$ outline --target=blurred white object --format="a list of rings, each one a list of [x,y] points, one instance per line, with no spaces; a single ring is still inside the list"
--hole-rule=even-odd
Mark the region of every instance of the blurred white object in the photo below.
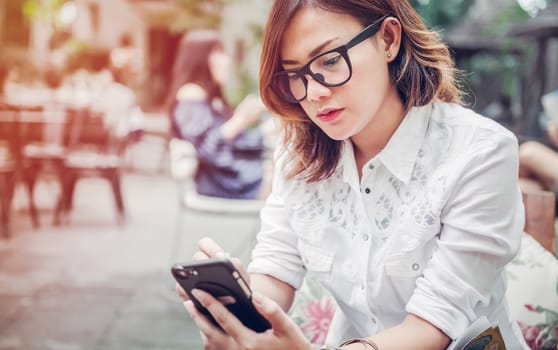
[[[542,96],[542,102],[544,109],[544,111],[549,120],[550,120],[556,124],[558,124],[558,89],[553,91]]]

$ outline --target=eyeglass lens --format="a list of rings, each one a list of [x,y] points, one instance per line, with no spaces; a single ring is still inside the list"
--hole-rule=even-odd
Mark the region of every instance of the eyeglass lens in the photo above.
[[[321,54],[315,57],[309,62],[301,68],[279,72],[272,77],[271,86],[276,93],[286,100],[293,103],[298,103],[306,98],[308,82],[306,76],[308,75],[321,84],[329,87],[340,86],[347,82],[351,77],[351,64],[347,52],[348,49],[356,45],[377,32],[379,25],[386,16],[384,16],[367,27],[346,44]]]
[[[319,56],[312,60],[308,66],[308,71],[309,75],[323,85],[330,86],[344,83],[350,76],[351,72],[348,63],[343,55],[338,52],[330,52],[323,55]],[[297,101],[306,98],[307,83],[306,78],[299,72],[292,72],[283,76],[278,83],[284,86],[281,91],[289,91],[293,99]]]

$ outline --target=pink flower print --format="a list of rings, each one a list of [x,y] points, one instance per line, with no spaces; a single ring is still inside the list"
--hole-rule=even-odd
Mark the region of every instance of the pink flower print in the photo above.
[[[534,312],[538,309],[536,307],[531,304],[526,304],[524,305],[527,310],[533,312]]]
[[[518,321],[518,324],[520,328],[524,338],[528,346],[533,350],[535,350],[542,346],[545,340],[540,336],[540,331],[539,327],[524,324]]]
[[[332,302],[326,298],[320,298],[322,299],[310,301],[303,309],[303,312],[307,321],[301,325],[301,329],[308,337],[313,345],[314,344],[323,345],[333,316],[335,311],[335,308]]]

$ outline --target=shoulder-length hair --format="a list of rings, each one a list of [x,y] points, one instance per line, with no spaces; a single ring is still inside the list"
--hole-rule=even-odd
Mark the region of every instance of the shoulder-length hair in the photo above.
[[[461,93],[456,83],[456,69],[447,47],[441,40],[438,33],[428,30],[420,17],[407,0],[275,0],[265,29],[260,66],[260,91],[262,99],[270,111],[281,116],[284,132],[284,138],[292,164],[289,177],[301,176],[305,181],[312,182],[327,178],[335,171],[340,157],[342,142],[331,139],[307,117],[300,105],[284,101],[268,87],[274,73],[283,70],[281,63],[281,50],[282,36],[295,13],[303,7],[313,7],[333,12],[351,15],[359,21],[363,27],[386,15],[397,18],[401,24],[401,47],[397,56],[389,65],[389,72],[407,111],[412,107],[426,105],[438,98],[443,101],[461,103]]]
[[[210,102],[216,98],[218,98],[224,101],[222,87],[219,83],[215,81],[212,75],[209,63],[209,57],[212,52],[217,49],[222,50],[223,46],[218,31],[207,29],[195,29],[185,34],[180,42],[175,64],[173,68],[174,81],[171,93],[173,100],[179,88],[185,84],[191,83],[199,85],[207,94],[207,101]]]

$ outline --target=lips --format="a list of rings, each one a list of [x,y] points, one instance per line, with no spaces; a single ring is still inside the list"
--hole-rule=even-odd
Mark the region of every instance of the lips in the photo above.
[[[317,114],[317,118],[320,120],[325,122],[333,120],[337,118],[343,110],[342,108],[329,108],[319,111]]]

